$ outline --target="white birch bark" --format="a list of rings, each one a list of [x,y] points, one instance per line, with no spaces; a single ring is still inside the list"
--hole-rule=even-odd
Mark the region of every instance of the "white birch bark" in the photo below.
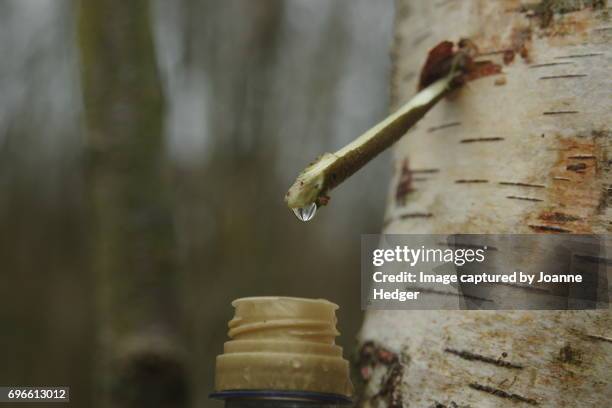
[[[471,0],[398,0],[394,51],[393,104],[395,108],[414,94],[419,71],[429,49],[443,40],[471,39],[487,58],[503,66],[503,74],[477,79],[432,110],[395,148],[395,176],[391,183],[384,233],[607,233],[611,231],[609,154],[612,111],[612,64],[610,8],[602,1],[546,1],[538,2]],[[525,406],[558,407],[609,407],[612,400],[612,321],[609,310],[592,311],[505,312],[449,311],[367,311],[360,338],[362,373],[367,382],[361,396],[361,406],[424,407],[436,406],[507,407]]]

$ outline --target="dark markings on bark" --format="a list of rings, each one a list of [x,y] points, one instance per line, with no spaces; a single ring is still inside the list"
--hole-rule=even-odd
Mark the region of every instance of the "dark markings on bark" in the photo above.
[[[381,381],[379,392],[368,398],[373,400],[384,399],[388,408],[403,408],[403,397],[401,388],[404,371],[403,361],[405,363],[409,361],[409,356],[402,356],[401,362],[398,354],[370,341],[363,344],[358,354],[356,364],[360,371],[361,376],[363,380],[367,381],[371,379],[373,370],[378,366],[382,365],[386,367],[386,372]]]
[[[460,293],[455,292],[445,291],[415,286],[408,286],[404,288],[408,291],[421,291],[419,292],[444,296],[455,297],[486,302],[495,303],[495,301],[491,299]]]
[[[508,399],[515,401],[522,402],[532,405],[539,405],[539,403],[534,399],[522,396],[518,394],[513,393],[509,393],[503,390],[488,386],[476,383],[470,383],[469,387],[475,390],[491,394],[498,397]]]
[[[577,58],[581,58],[594,57],[604,55],[604,53],[589,53],[587,54],[577,54],[573,55],[561,56],[555,57],[555,59]]]
[[[600,257],[589,255],[577,254],[573,256],[582,261],[594,263],[599,264],[612,266],[612,259],[611,259]]]
[[[602,189],[602,193],[599,198],[599,202],[597,208],[597,210],[598,214],[602,214],[608,207],[612,206],[612,188],[610,187],[605,187]],[[607,173],[611,170],[608,168],[604,168],[605,173],[606,172]]]
[[[553,212],[545,212],[539,216],[539,218],[545,221],[560,222],[569,222],[581,220],[581,218],[576,216],[559,212]]]
[[[425,177],[416,177],[412,178],[412,181],[415,182],[419,182],[428,181],[429,179]]]
[[[471,406],[469,405],[460,405],[453,401],[449,401],[448,405],[434,400],[434,403],[428,408],[471,408]]]
[[[472,138],[464,139],[460,140],[460,143],[468,143],[485,142],[489,142],[502,141],[505,139],[501,137],[486,137],[484,138]]]
[[[536,202],[540,202],[544,201],[544,200],[536,198],[519,196],[506,196],[507,199],[512,199],[525,201]]]
[[[453,122],[445,124],[444,124],[428,128],[427,132],[431,132],[430,133],[438,130],[447,128],[451,127],[460,126],[461,124],[461,122]]]
[[[555,79],[574,78],[581,78],[589,76],[586,74],[565,74],[567,75],[562,75],[546,76],[540,77],[539,80],[548,80]]]
[[[552,115],[569,114],[577,114],[580,112],[578,111],[547,111],[542,113],[544,114],[542,115]]]
[[[457,242],[438,242],[437,244],[441,246],[453,247],[469,249],[484,249],[492,251],[496,251],[499,249],[497,248],[492,246],[486,245],[479,245],[467,243]],[[453,236],[453,240],[457,237]]]
[[[402,219],[422,218],[429,218],[433,217],[433,214],[431,213],[405,213],[407,214],[402,214],[397,218]]]
[[[481,52],[477,55],[480,57],[484,56],[488,56],[504,54],[509,52],[513,52],[513,50],[511,49],[499,49],[497,50],[493,50]]]
[[[425,218],[429,218],[433,217],[433,213],[405,213],[407,214],[402,214],[396,217],[392,217],[387,219],[383,221],[383,227],[385,227],[392,223],[394,221],[399,220],[410,219]]]
[[[408,159],[404,159],[400,172],[398,183],[396,189],[395,196],[396,206],[404,206],[406,203],[407,196],[414,191],[412,184],[412,173],[410,169]]]
[[[578,164],[574,164],[568,165],[567,164],[566,169],[571,171],[580,172],[586,169],[587,168],[587,164],[585,163],[576,163]]]
[[[544,225],[528,225],[528,227],[537,232],[543,232],[564,233],[570,233],[573,231],[563,228],[554,226]]]
[[[458,179],[460,180],[456,180],[455,183],[459,184],[463,184],[482,183],[488,183],[489,181],[490,180],[480,179]]]
[[[532,184],[520,182],[501,182],[497,183],[500,185],[513,186],[525,187],[540,188],[545,188],[545,186],[543,185]]]
[[[455,355],[463,359],[470,361],[478,361],[486,363],[495,365],[501,367],[515,369],[521,369],[525,368],[521,365],[502,360],[501,358],[494,358],[474,353],[464,350],[458,350],[449,348],[445,348],[444,351],[451,354]]]
[[[497,285],[501,285],[513,288],[518,289],[529,291],[537,293],[549,294],[552,292],[548,289],[537,287],[535,287],[531,285],[526,285],[518,284],[507,282],[498,282]]]
[[[441,170],[437,169],[413,169],[410,171],[414,174],[418,174],[425,173],[429,174],[430,173],[437,173]]]
[[[512,382],[507,386],[504,388],[510,388],[516,383],[517,379],[518,379],[516,375],[514,376],[513,377]],[[509,381],[507,380],[509,379],[505,378],[498,384],[498,387],[501,387]],[[507,353],[502,353],[505,354]]]
[[[575,348],[571,347],[571,344],[567,344],[559,350],[558,360],[564,363],[576,365],[580,365],[582,361],[581,360],[581,352]]]
[[[555,20],[555,16],[561,14],[565,14],[578,11],[586,8],[597,9],[603,9],[606,5],[606,0],[540,0],[539,2],[526,4],[521,5],[517,11],[524,13],[527,18],[536,18],[539,22],[540,28],[544,29],[550,26]]]
[[[553,62],[549,63],[545,63],[532,65],[527,68],[537,68],[553,66],[564,65],[574,65],[574,63],[572,62]]]
[[[397,354],[383,347],[378,345],[371,341],[368,341],[363,344],[358,354],[356,363],[359,368],[368,367],[380,364],[387,366],[392,365],[399,361]],[[362,371],[362,376],[364,380],[368,380],[370,377],[371,371]]]
[[[402,384],[404,370],[402,365],[398,362],[395,362],[390,368],[386,376],[382,379],[380,390],[377,396],[379,397],[386,398],[387,402],[387,407],[392,408],[404,408],[403,397],[401,388]]]
[[[568,156],[568,159],[596,159],[596,156],[594,155],[576,155],[572,156]]]
[[[610,338],[598,335],[586,334],[585,336],[591,339],[605,342],[612,343],[612,338]]]

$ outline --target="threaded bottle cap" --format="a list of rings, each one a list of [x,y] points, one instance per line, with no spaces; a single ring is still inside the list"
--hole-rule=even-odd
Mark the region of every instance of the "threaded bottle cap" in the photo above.
[[[215,383],[216,391],[243,390],[265,390],[309,392],[335,394],[347,397],[352,394],[352,386],[349,376],[349,364],[342,356],[342,348],[335,344],[335,337],[340,334],[336,329],[336,320],[335,312],[338,306],[326,300],[284,297],[249,297],[235,300],[232,304],[235,308],[234,318],[228,324],[230,341],[225,342],[223,354],[217,357]]]

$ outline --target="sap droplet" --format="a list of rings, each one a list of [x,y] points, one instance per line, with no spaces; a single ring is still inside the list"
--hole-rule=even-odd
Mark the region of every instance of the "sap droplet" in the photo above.
[[[294,361],[296,360],[292,361],[292,364],[293,368],[297,369],[301,367],[301,363],[298,361]]]
[[[310,221],[315,216],[317,208],[317,204],[313,202],[313,203],[310,204],[304,207],[298,208],[294,208],[293,211],[297,218],[302,221],[305,222]]]

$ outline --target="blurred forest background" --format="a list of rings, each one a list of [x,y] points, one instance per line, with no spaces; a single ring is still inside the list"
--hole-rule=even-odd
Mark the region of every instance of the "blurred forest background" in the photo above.
[[[332,203],[307,224],[300,223],[284,205],[283,195],[299,171],[320,153],[337,150],[387,113],[393,4],[392,0],[129,0],[0,0],[0,315],[0,385],[70,385],[73,407],[104,406],[103,387],[111,387],[126,401],[138,401],[137,388],[117,382],[170,386],[190,406],[220,406],[206,400],[213,387],[214,358],[222,349],[233,299],[244,296],[279,295],[328,298],[340,305],[340,343],[350,355],[361,320],[359,297],[360,234],[380,231],[391,163],[385,154],[332,194]],[[139,364],[123,367],[125,379],[104,378],[108,360],[141,355]],[[155,376],[174,370],[185,380],[169,380]],[[150,398],[171,398],[162,391]]]

